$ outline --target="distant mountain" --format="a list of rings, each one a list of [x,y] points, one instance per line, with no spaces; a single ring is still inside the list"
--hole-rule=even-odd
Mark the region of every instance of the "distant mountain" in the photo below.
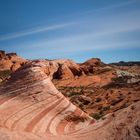
[[[126,61],[122,61],[114,63],[110,63],[111,65],[122,66],[136,66],[134,65],[140,66],[140,61],[132,61],[124,62]]]

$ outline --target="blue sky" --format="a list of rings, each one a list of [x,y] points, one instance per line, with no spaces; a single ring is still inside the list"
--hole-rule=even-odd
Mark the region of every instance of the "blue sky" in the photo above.
[[[123,60],[126,61],[136,61],[140,60],[140,0],[72,0],[0,0],[0,49],[4,50],[8,52],[16,52],[20,55],[26,58],[30,59],[45,58],[50,59],[63,58],[67,58],[72,59],[78,62],[82,62],[89,58],[96,57],[101,58],[105,62],[114,62]]]

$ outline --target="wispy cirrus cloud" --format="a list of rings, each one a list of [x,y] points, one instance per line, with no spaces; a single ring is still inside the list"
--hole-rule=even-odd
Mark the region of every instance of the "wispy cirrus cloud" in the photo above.
[[[110,23],[106,22],[104,22],[104,26],[98,26],[98,25],[92,28],[91,28],[90,32],[85,32],[87,31],[80,32],[80,34],[73,34],[68,36],[64,36],[60,37],[60,36],[54,39],[55,38],[51,38],[48,40],[42,40],[39,42],[34,42],[28,46],[32,46],[32,48],[37,48],[49,46],[56,48],[56,50],[61,48],[59,46],[64,46],[64,49],[69,49],[66,47],[70,46],[69,50],[70,48],[72,51],[72,48],[71,47],[77,45],[77,47],[79,46],[83,46],[83,44],[86,46],[92,44],[94,44],[92,47],[95,45],[96,47],[95,41],[96,43],[98,39],[101,45],[101,42],[102,38],[107,38],[110,40],[111,37],[112,39],[112,36],[119,35],[119,36],[124,33],[134,32],[136,31],[140,31],[140,20],[136,20],[132,18],[131,19],[127,18],[129,19],[126,18],[127,16],[125,14],[125,18],[123,16],[122,19],[122,21],[119,22],[119,24],[114,21]],[[87,25],[83,25],[86,26],[90,26],[90,24],[88,22]],[[122,47],[121,44],[120,47]],[[57,48],[58,45],[59,48]],[[88,47],[84,48],[86,49]],[[108,18],[107,21],[109,20]],[[123,18],[125,19],[123,20]],[[137,41],[136,42],[137,44]]]
[[[116,8],[124,7],[135,3],[140,2],[139,0],[129,0],[129,1],[118,3],[110,5],[96,9],[87,11],[86,13],[95,12],[101,11],[108,10]]]
[[[55,21],[67,18],[72,18],[74,16],[79,16],[89,14],[96,12],[98,12],[108,10],[119,8],[127,6],[133,4],[140,2],[140,0],[129,0],[127,1],[118,3],[109,5],[95,9],[90,10],[92,9],[86,11],[80,12],[79,12],[72,14],[64,16],[60,17],[62,16],[58,17],[52,19],[50,19]]]
[[[50,30],[55,30],[67,27],[72,25],[76,23],[65,23],[63,24],[59,24],[48,26],[37,27],[30,29],[26,29],[28,30],[12,33],[8,33],[10,34],[0,36],[0,41],[9,40],[9,39],[13,39],[26,36],[35,34],[43,32],[52,31]],[[123,7],[129,5],[140,1],[140,0],[128,0],[130,1],[122,2],[120,3],[107,6],[96,9],[86,11],[82,13],[75,13],[74,16],[82,15],[94,12],[98,12],[100,11],[107,10],[115,8]],[[73,16],[74,15],[70,15],[68,16],[68,15],[65,17]]]
[[[50,30],[55,30],[67,27],[72,25],[76,23],[63,23],[65,24],[60,24],[49,26],[45,26],[33,28],[28,30],[14,33],[1,36],[0,37],[0,41],[9,40],[9,39],[13,39],[26,36],[35,34],[43,32],[52,31]]]

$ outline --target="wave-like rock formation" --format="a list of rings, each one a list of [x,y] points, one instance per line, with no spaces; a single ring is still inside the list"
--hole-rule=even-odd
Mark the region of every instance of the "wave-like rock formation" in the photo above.
[[[114,120],[114,115],[110,115],[104,120],[97,122],[90,117],[85,113],[74,105],[59,92],[55,87],[51,81],[51,78],[47,75],[45,70],[45,66],[43,62],[35,62],[33,61],[23,66],[16,71],[7,82],[3,84],[0,88],[0,140],[116,140],[123,139],[127,137],[129,140],[135,139],[139,139],[140,125],[139,121],[140,111],[139,112],[140,103],[135,104],[125,110],[118,113]]]
[[[69,134],[71,135],[77,131],[84,128],[89,125],[93,123],[93,120],[89,117],[82,111],[70,102],[54,87],[50,79],[43,71],[42,67],[36,64],[32,63],[27,65],[20,69],[14,74],[12,76],[6,84],[1,87],[0,92],[0,123],[1,127],[9,130],[18,132],[19,131],[36,134],[39,138],[43,136],[48,138],[52,135],[61,135],[61,134],[65,135]]]

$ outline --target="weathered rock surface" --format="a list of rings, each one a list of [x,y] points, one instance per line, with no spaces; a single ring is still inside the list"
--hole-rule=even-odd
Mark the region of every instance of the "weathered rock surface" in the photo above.
[[[58,135],[58,136],[70,134],[82,129],[86,126],[90,125],[94,121],[80,109],[79,109],[70,102],[55,88],[50,79],[44,72],[43,62],[41,65],[35,62],[33,62],[24,66],[18,70],[13,74],[9,80],[0,87],[0,119],[1,135],[1,139],[6,136],[2,134],[5,128],[9,130],[5,132],[11,131],[17,133],[19,132],[27,134],[30,133],[41,137],[41,139],[50,138]],[[66,120],[67,115],[78,116],[77,120],[70,122]],[[16,139],[16,137],[20,137],[20,134],[16,134],[15,137],[11,139]],[[84,122],[81,122],[81,118],[83,120],[84,117]]]
[[[51,81],[52,71],[57,72],[57,63],[53,62],[33,61],[26,64],[13,73],[11,77],[7,82],[0,86],[0,140],[57,140],[104,140],[136,140],[140,139],[140,109],[140,102],[137,102],[125,109],[119,111],[114,114],[110,114],[104,118],[104,120],[95,121],[85,113],[74,105],[59,92],[55,87]],[[52,68],[52,70],[48,69],[48,72],[46,69],[46,65],[56,65],[56,69]]]
[[[7,57],[6,56],[5,51],[1,50],[0,51],[0,59]]]
[[[8,70],[15,71],[16,70],[28,60],[22,58],[15,53],[7,53],[6,55],[5,51],[0,51],[0,71]]]
[[[72,79],[76,76],[81,76],[82,74],[82,70],[81,72],[80,66],[71,60],[67,59],[66,60],[64,59],[60,59],[56,60],[36,60],[35,63],[36,61],[39,65],[43,66],[43,69],[46,74],[52,79],[62,80],[67,79]]]
[[[4,81],[8,78],[9,78],[10,74],[15,71],[19,68],[24,64],[28,61],[27,60],[22,58],[15,53],[5,53],[5,51],[1,51],[0,49],[0,83]]]

